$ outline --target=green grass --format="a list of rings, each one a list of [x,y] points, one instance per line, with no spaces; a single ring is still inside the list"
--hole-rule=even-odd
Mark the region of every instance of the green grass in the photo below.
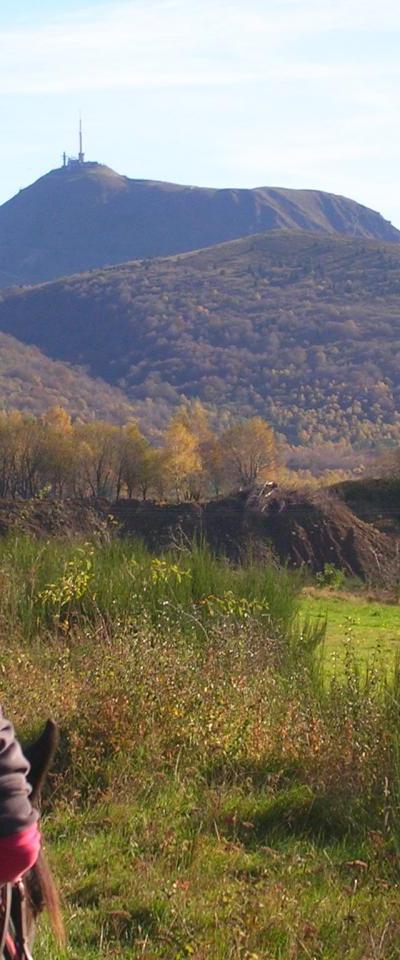
[[[346,593],[329,595],[329,591],[324,590],[319,597],[317,590],[311,595],[303,596],[301,600],[301,614],[313,624],[326,618],[327,624],[325,642],[325,662],[332,668],[334,661],[342,662],[350,644],[360,663],[380,656],[389,664],[393,664],[394,658],[400,654],[400,604],[369,601],[364,592],[349,598]]]
[[[89,814],[71,816],[69,812],[60,814],[48,827],[55,860],[69,906],[69,956],[88,960],[97,957],[195,958],[222,960],[228,957],[257,958],[352,958],[373,957],[397,958],[400,947],[398,875],[389,850],[376,851],[372,842],[337,841],[325,847],[306,838],[274,837],[249,847],[223,827],[224,797],[207,798],[220,814],[219,828],[192,828],[194,801],[178,784],[169,794],[127,804],[106,803]],[[56,959],[58,954],[45,931],[37,943],[38,954]]]

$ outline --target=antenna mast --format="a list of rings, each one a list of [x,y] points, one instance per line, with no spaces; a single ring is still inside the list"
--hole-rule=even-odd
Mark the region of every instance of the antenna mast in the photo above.
[[[63,157],[63,168],[66,169],[76,168],[77,166],[84,165],[85,161],[85,155],[83,151],[82,119],[81,115],[79,115],[79,151],[78,156],[68,156],[64,150]]]
[[[84,162],[83,144],[82,135],[82,119],[80,115],[79,126],[79,145],[78,162],[83,164]]]

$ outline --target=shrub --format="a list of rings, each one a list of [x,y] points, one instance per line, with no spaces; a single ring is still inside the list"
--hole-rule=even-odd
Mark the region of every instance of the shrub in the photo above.
[[[335,565],[327,562],[324,566],[323,571],[316,574],[316,578],[317,584],[321,587],[327,587],[338,590],[342,588],[345,580],[345,575],[344,571],[334,566]]]

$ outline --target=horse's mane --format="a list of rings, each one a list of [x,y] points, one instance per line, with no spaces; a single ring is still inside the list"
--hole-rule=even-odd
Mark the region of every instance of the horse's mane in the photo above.
[[[48,912],[52,929],[57,941],[63,945],[65,942],[65,932],[62,915],[59,896],[56,885],[53,878],[51,870],[43,851],[40,851],[39,856],[35,864],[26,876],[26,890],[33,912],[35,916],[46,909]]]
[[[52,929],[59,943],[65,943],[65,934],[58,892],[50,867],[42,849],[35,864],[25,877],[26,889],[34,917],[44,909],[48,911]],[[41,734],[37,740],[26,748],[25,754],[30,764],[29,781],[32,789],[31,800],[34,807],[38,808],[40,804],[40,795],[57,748],[59,737],[58,727],[54,721],[48,720]]]

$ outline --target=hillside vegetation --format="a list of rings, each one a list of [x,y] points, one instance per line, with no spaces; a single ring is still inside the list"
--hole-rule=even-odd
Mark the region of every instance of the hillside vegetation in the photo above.
[[[319,191],[262,187],[255,189],[207,189],[161,182],[129,179],[101,164],[86,163],[80,166],[54,169],[0,207],[0,286],[9,286],[14,283],[33,283],[107,264],[114,264],[136,258],[163,256],[207,246],[271,229],[309,230],[322,234],[342,234],[399,243],[400,233],[379,214],[347,198]]]
[[[400,350],[400,249],[397,245],[303,233],[275,231],[166,260],[139,261],[34,287],[4,292],[0,304],[0,329],[34,345],[53,358],[85,365],[89,373],[120,387],[131,401],[153,403],[168,410],[184,395],[201,399],[218,410],[223,406],[241,416],[261,415],[292,442],[348,441],[364,446],[399,436]]]
[[[46,356],[37,348],[20,342],[10,335],[0,333],[0,401],[2,410],[20,410],[30,414],[38,415],[60,403],[69,414],[80,419],[107,418],[113,422],[122,423],[134,415],[134,410],[122,391],[98,378],[90,377],[84,370],[59,361],[55,361]]]

